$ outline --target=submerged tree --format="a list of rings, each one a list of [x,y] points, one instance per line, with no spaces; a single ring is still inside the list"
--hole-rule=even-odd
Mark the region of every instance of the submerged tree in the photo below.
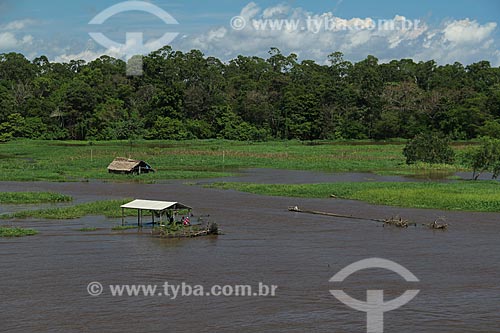
[[[481,175],[485,172],[491,172],[493,175],[493,179],[497,179],[500,174],[500,140],[496,139],[487,138],[483,138],[481,146],[475,149],[468,154],[467,158],[471,167],[473,168],[473,179],[478,180]]]

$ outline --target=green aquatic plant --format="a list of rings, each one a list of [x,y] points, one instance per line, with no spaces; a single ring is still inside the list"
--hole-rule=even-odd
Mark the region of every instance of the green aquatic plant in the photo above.
[[[9,214],[0,215],[0,218],[6,219],[11,218],[24,219],[29,218],[52,219],[59,220],[80,218],[86,216],[105,216],[111,218],[117,218],[122,216],[120,206],[130,201],[129,198],[125,200],[114,200],[94,202],[86,203],[67,207],[49,208],[48,209],[32,210],[23,211]],[[125,211],[126,216],[134,216],[134,211]]]
[[[69,202],[74,199],[70,196],[57,193],[47,192],[0,192],[0,204],[27,204],[48,203]]]
[[[263,195],[289,197],[318,198],[336,198],[357,200],[375,204],[401,207],[451,210],[458,211],[500,212],[500,182],[492,181],[480,181],[476,182],[466,181],[456,181],[447,183],[427,182],[407,182],[401,183],[379,182],[361,182],[309,184],[276,184],[224,183],[217,183],[205,186],[215,188],[233,190]]]
[[[86,228],[82,228],[77,231],[84,232],[93,232],[98,230],[97,228],[93,227],[90,227]]]
[[[7,238],[22,237],[29,236],[33,236],[38,234],[38,231],[32,229],[28,229],[15,227],[0,227],[0,237]]]

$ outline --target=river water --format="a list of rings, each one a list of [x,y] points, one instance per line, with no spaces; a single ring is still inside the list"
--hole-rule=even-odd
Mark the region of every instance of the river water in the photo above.
[[[327,199],[301,199],[263,196],[204,188],[176,182],[151,185],[96,183],[0,183],[0,191],[49,190],[74,196],[78,202],[129,197],[142,199],[179,201],[195,207],[195,214],[209,214],[222,226],[224,234],[218,237],[180,240],[164,240],[152,238],[147,231],[113,232],[109,228],[120,223],[118,219],[91,217],[68,221],[2,221],[2,224],[13,224],[36,228],[41,233],[34,237],[18,239],[0,239],[0,332],[366,332],[366,314],[350,309],[330,295],[330,289],[342,289],[355,298],[365,301],[367,289],[384,289],[386,300],[394,299],[409,289],[420,289],[420,294],[404,307],[385,314],[385,332],[500,332],[500,214],[447,212],[376,206],[354,201]],[[122,284],[148,284],[161,286],[165,283],[197,285],[247,285],[258,286],[259,282],[278,286],[276,297],[179,297],[173,300],[168,297],[112,297],[106,286]],[[421,227],[404,230],[382,227],[376,223],[287,212],[287,207],[296,205],[302,208],[373,218],[386,218],[399,215],[420,223],[432,222],[437,217],[445,216],[451,225],[448,231],[434,231]],[[392,260],[406,267],[421,280],[417,283],[408,283],[394,273],[379,269],[366,270],[353,275],[340,285],[328,282],[330,278],[350,263],[373,257]],[[284,173],[281,177],[295,183],[318,182],[334,176],[302,173]],[[100,297],[88,295],[87,285],[95,280],[106,288]],[[245,180],[278,180],[277,174],[247,176]],[[81,233],[78,229],[90,226],[100,228],[95,233]],[[3,206],[2,212],[18,209],[11,206]]]

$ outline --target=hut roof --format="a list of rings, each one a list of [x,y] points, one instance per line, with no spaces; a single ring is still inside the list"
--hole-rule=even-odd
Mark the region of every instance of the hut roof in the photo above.
[[[163,211],[169,209],[179,210],[180,209],[191,209],[191,207],[185,205],[177,202],[154,201],[148,200],[135,200],[127,204],[121,206],[121,208],[134,209],[148,210],[157,211]]]
[[[134,170],[136,168],[141,165],[145,165],[148,166],[147,162],[124,158],[118,157],[120,158],[116,158],[108,167],[108,170],[119,171],[130,172]]]

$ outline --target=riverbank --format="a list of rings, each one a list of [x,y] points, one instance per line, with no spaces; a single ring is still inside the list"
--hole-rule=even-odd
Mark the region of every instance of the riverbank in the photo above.
[[[306,198],[329,198],[333,200],[339,198],[344,199],[357,200],[373,204],[410,208],[418,208],[478,212],[500,212],[500,183],[496,181],[456,181],[443,183],[429,182],[356,182],[310,184],[266,184],[244,183],[216,183],[205,185],[206,187],[245,192],[261,195]]]
[[[386,175],[422,175],[443,178],[467,169],[458,162],[454,165],[429,165],[421,164],[410,166],[406,165],[402,153],[405,143],[401,141],[387,142],[358,141],[354,142],[329,142],[307,143],[292,141],[269,142],[259,143],[218,140],[194,141],[133,141],[86,142],[70,141],[66,142],[17,140],[0,145],[0,181],[75,181],[104,180],[116,182],[128,182],[151,183],[169,179],[189,179],[212,178],[229,176],[242,169],[255,168],[263,168],[331,172],[369,172]],[[115,175],[107,173],[107,167],[114,158],[122,156],[146,161],[158,172],[139,176]],[[473,143],[456,143],[453,148],[461,155]]]

